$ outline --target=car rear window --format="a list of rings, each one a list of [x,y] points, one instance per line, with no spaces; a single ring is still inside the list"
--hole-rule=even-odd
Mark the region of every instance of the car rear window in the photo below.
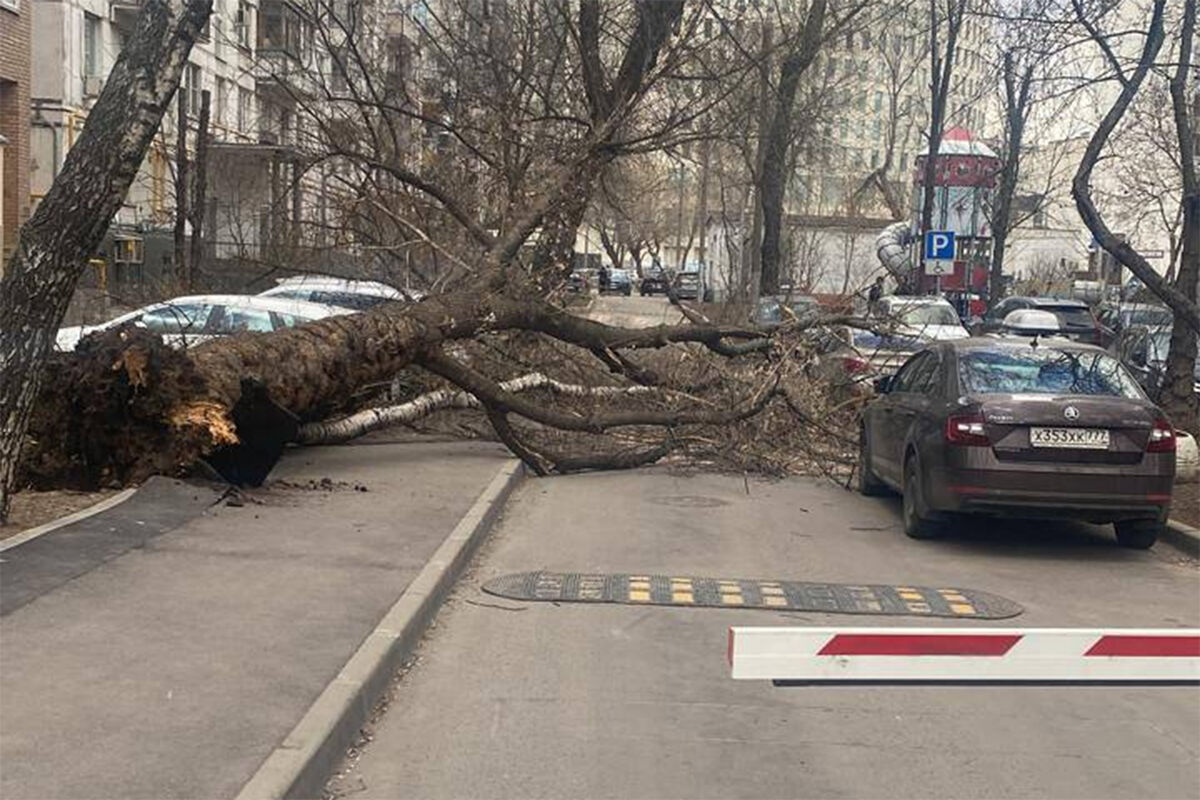
[[[916,352],[924,347],[925,343],[916,338],[893,335],[882,335],[869,331],[855,329],[852,335],[853,347],[861,352],[885,351]]]
[[[1071,394],[1139,398],[1143,396],[1135,381],[1115,358],[1100,352],[1066,350],[1043,346],[1029,349],[971,350],[959,355],[959,376],[967,392],[975,394]]]
[[[1055,314],[1063,328],[1094,328],[1094,321],[1088,308],[1069,306],[1067,307],[1040,307],[1040,310],[1047,310]]]
[[[1172,312],[1166,308],[1148,308],[1146,309],[1137,309],[1131,310],[1128,314],[1128,325],[1144,325],[1154,327],[1172,324],[1173,320]]]

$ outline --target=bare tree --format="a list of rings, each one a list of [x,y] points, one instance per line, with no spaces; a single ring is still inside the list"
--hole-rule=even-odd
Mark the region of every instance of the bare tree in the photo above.
[[[1113,133],[1156,66],[1166,37],[1164,20],[1166,0],[1155,0],[1140,54],[1131,71],[1127,70],[1116,56],[1104,31],[1077,6],[1080,21],[1103,54],[1121,90],[1089,141],[1074,178],[1071,188],[1079,213],[1098,243],[1171,308],[1175,317],[1163,404],[1179,425],[1193,429],[1197,428],[1193,372],[1196,355],[1196,334],[1200,332],[1200,315],[1197,304],[1197,281],[1200,271],[1200,187],[1196,178],[1194,135],[1187,85],[1191,67],[1196,8],[1194,0],[1185,0],[1178,53],[1170,87],[1182,175],[1183,242],[1177,275],[1173,283],[1157,273],[1147,259],[1124,238],[1113,233],[1092,198],[1092,174]]]
[[[0,521],[7,516],[19,458],[30,416],[41,384],[43,368],[81,272],[108,228],[149,148],[169,102],[178,87],[186,58],[210,13],[212,0],[145,0],[134,33],[119,56],[79,138],[47,194],[19,233],[17,244],[0,284],[0,493]]]

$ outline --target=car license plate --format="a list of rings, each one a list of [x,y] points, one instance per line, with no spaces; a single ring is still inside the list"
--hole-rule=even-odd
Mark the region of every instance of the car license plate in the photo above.
[[[1053,428],[1031,427],[1030,432],[1030,443],[1032,447],[1049,448],[1085,449],[1106,450],[1109,445],[1109,431],[1105,429],[1071,428]]]

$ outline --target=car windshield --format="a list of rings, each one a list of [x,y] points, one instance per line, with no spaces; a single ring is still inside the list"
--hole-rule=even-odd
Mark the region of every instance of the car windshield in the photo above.
[[[915,304],[906,306],[899,306],[894,313],[904,324],[912,326],[931,325],[960,325],[959,319],[951,307],[938,304]]]
[[[1036,348],[981,350],[967,351],[959,356],[959,376],[967,392],[979,394],[1075,394],[1138,398],[1143,397],[1137,384],[1116,359],[1103,352],[1067,350],[1043,346]]]

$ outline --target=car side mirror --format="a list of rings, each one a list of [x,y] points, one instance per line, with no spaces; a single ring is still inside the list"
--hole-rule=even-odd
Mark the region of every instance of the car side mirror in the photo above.
[[[876,394],[887,394],[891,389],[894,376],[886,375],[875,379],[873,383]]]

